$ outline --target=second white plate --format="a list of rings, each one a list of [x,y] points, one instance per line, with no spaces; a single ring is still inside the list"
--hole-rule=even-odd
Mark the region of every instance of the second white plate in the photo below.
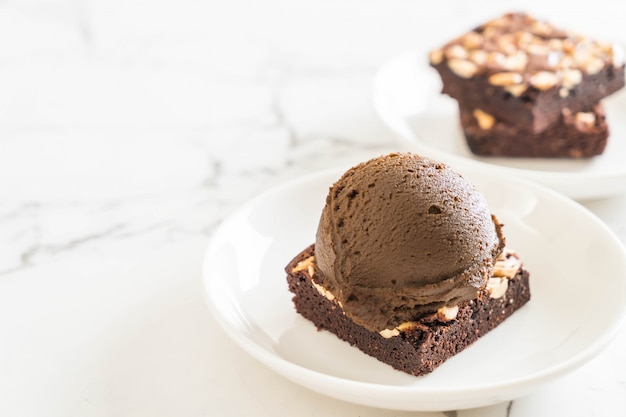
[[[299,252],[314,241],[317,224],[329,187],[343,172],[333,171],[296,180],[262,194],[229,217],[215,232],[205,258],[204,273],[205,296],[212,312],[226,332],[247,352],[280,374],[312,390],[347,401],[384,408],[411,410],[449,410],[483,406],[516,398],[578,367],[592,358],[609,342],[621,323],[626,304],[626,256],[620,242],[604,224],[580,205],[561,195],[528,182],[477,172],[465,171],[487,198],[492,210],[503,223],[508,246],[517,251],[531,273],[531,300],[504,323],[430,374],[419,378],[397,371],[343,342],[328,332],[318,332],[313,324],[296,313],[288,289],[284,267]]]
[[[400,141],[410,149],[449,163],[459,168],[465,167],[487,169],[494,175],[502,173],[516,174],[554,189],[572,198],[581,199],[597,198],[626,193],[626,164],[624,160],[626,153],[626,94],[619,92],[604,100],[610,132],[609,140],[603,155],[586,160],[509,158],[480,157],[472,154],[465,142],[458,118],[458,109],[455,100],[441,94],[441,81],[435,70],[429,67],[425,57],[412,51],[398,56],[381,67],[375,79],[374,94],[374,105],[380,117],[396,135]]]

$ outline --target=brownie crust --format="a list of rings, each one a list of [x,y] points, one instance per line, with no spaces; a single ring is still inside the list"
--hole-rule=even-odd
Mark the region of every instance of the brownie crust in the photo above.
[[[529,273],[522,267],[509,282],[505,295],[499,298],[491,298],[487,290],[480,291],[478,298],[460,304],[458,313],[455,319],[443,322],[435,314],[424,317],[399,335],[386,338],[379,333],[370,331],[355,323],[344,314],[339,304],[322,295],[315,287],[309,274],[312,268],[296,269],[299,263],[314,255],[314,244],[295,257],[285,268],[290,291],[294,294],[293,301],[297,312],[314,323],[318,330],[327,330],[369,355],[401,371],[417,376],[428,374],[449,358],[461,351],[501,323],[530,299]],[[319,271],[315,270],[313,278],[316,282],[315,276]]]

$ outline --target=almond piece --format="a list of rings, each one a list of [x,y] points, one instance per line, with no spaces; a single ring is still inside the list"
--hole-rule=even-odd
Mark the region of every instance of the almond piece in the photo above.
[[[444,306],[444,307],[439,308],[437,312],[437,318],[439,321],[446,322],[453,320],[457,317],[459,309],[459,307],[458,306],[448,307]]]
[[[593,75],[596,74],[601,71],[604,67],[604,62],[602,59],[598,58],[593,58],[588,61],[584,67],[585,71],[589,74]]]
[[[480,66],[485,65],[487,61],[488,57],[488,53],[486,51],[478,49],[479,50],[474,50],[470,52],[470,59],[475,63]]]
[[[532,86],[540,90],[546,90],[553,87],[559,82],[559,78],[554,72],[546,71],[539,71],[532,76],[529,81]]]
[[[490,296],[490,298],[496,298],[494,299],[500,298],[505,295],[508,288],[508,278],[491,277],[493,278],[489,278],[487,286]]]
[[[474,109],[473,114],[480,128],[484,130],[488,130],[492,128],[495,123],[495,118],[491,115],[479,109]]]
[[[432,65],[437,65],[443,61],[443,51],[440,49],[435,49],[429,53],[429,59]]]
[[[578,130],[585,131],[590,129],[594,127],[596,120],[595,114],[592,112],[578,112],[575,116],[575,124]]]
[[[562,74],[562,85],[568,89],[573,89],[577,85],[581,83],[582,79],[582,72],[577,69],[565,69]]]
[[[520,97],[527,89],[528,85],[524,83],[522,84],[514,85],[510,86],[506,86],[504,89],[512,95],[516,97]]]
[[[523,71],[528,63],[528,57],[526,53],[522,51],[518,51],[510,55],[506,56],[502,65],[506,69],[512,71]]]
[[[490,84],[498,86],[508,86],[520,84],[523,82],[523,77],[521,74],[514,72],[500,72],[491,75],[488,80]]]
[[[449,59],[456,59],[454,58],[463,59],[467,59],[469,55],[468,50],[463,47],[463,46],[456,44],[454,44],[444,49],[444,55]]]
[[[483,36],[476,32],[467,32],[461,39],[461,42],[464,47],[469,50],[473,50],[478,48],[482,46],[483,42]]]
[[[474,63],[470,61],[463,59],[452,59],[447,62],[449,67],[457,76],[464,78],[471,78],[476,74],[478,70],[478,66]]]

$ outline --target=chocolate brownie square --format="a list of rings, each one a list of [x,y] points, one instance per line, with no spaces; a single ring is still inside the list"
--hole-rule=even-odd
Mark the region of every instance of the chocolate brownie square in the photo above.
[[[461,125],[469,148],[475,155],[490,156],[515,157],[586,158],[602,154],[606,146],[609,132],[602,104],[597,104],[587,111],[573,113],[568,109],[563,109],[558,122],[538,133],[526,130],[522,126],[511,124],[496,118],[481,109],[470,109],[459,106]]]
[[[601,100],[624,86],[624,63],[618,55],[620,51],[613,45],[560,29],[523,13],[510,13],[490,21],[449,42],[441,48],[430,52],[430,64],[438,71],[443,83],[442,92],[457,100],[462,107],[470,109],[480,109],[507,123],[522,126],[535,133],[543,131],[559,121],[562,109],[566,108],[574,114],[590,108]]]
[[[417,376],[428,374],[441,364],[467,347],[501,323],[530,300],[529,274],[515,253],[506,249],[498,259],[487,287],[479,292],[476,298],[452,307],[441,308],[437,313],[422,317],[415,321],[403,323],[394,329],[386,329],[380,332],[371,331],[353,322],[342,310],[341,305],[329,291],[319,284],[324,279],[316,266],[314,244],[295,257],[285,268],[290,291],[294,294],[293,301],[297,312],[314,323],[318,330],[327,330],[366,353],[398,370]]]

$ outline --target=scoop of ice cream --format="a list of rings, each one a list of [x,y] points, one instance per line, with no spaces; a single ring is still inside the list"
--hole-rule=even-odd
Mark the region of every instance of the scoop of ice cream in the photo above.
[[[472,183],[446,165],[412,154],[391,154],[374,159],[351,168],[330,188],[317,230],[315,250],[316,263],[323,276],[322,284],[334,294],[346,314],[359,324],[371,330],[380,331],[437,311],[441,306],[452,306],[463,300],[473,299],[486,284],[497,256],[502,250],[504,242],[499,222],[492,216],[485,200]]]

